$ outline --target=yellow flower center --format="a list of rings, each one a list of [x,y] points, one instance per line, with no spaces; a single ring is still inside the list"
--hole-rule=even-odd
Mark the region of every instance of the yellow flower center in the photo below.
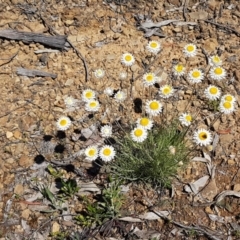
[[[96,102],[91,102],[90,104],[90,108],[91,107],[93,108],[97,106]]]
[[[90,157],[91,156],[95,156],[96,152],[96,150],[94,149],[90,149],[88,153]]]
[[[177,65],[175,68],[177,72],[182,72],[184,68],[183,65]]]
[[[221,75],[223,72],[222,68],[218,67],[214,69],[214,73],[217,75]]]
[[[86,92],[85,96],[87,97],[85,98],[91,98],[93,94],[91,93],[93,92]]]
[[[134,135],[137,137],[138,137],[142,136],[143,132],[143,130],[141,129],[137,129],[134,131]]]
[[[205,132],[200,132],[199,135],[198,135],[200,140],[206,140],[208,136],[207,135]]]
[[[229,109],[233,106],[232,105],[231,102],[224,102],[223,104],[224,108]]]
[[[210,87],[210,93],[214,95],[218,93],[218,89],[216,87],[212,87],[211,89]]]
[[[193,73],[192,71],[192,76],[193,78],[197,78],[200,77],[201,74],[200,71],[194,71]]]
[[[190,46],[186,46],[188,47],[186,48],[188,52],[193,52],[194,50],[194,46],[192,45],[188,45]]]
[[[111,155],[111,149],[107,148],[106,147],[103,151],[103,155],[107,156]]]
[[[159,107],[159,103],[157,102],[151,102],[150,104],[150,108],[153,110],[157,110]]]
[[[171,88],[169,87],[165,87],[165,89],[164,87],[162,91],[164,95],[166,95],[170,93],[171,92]]]
[[[65,126],[67,124],[67,120],[66,119],[62,119],[60,122],[60,123],[61,126]]]
[[[216,55],[217,56],[213,56],[212,60],[213,58],[213,62],[218,63],[221,61],[219,57]]]
[[[149,82],[153,81],[154,78],[152,74],[148,74],[146,77],[146,80]]]
[[[190,115],[188,115],[184,118],[189,122],[193,121],[192,120],[192,116]]]
[[[231,102],[233,100],[232,96],[228,95],[225,97],[225,101],[227,101]]]
[[[150,45],[151,48],[157,48],[158,46],[159,45],[155,42],[151,42]]]
[[[149,123],[149,119],[147,118],[143,118],[140,120],[140,124],[143,126],[147,126]]]
[[[132,60],[132,56],[130,55],[126,55],[125,58],[126,61],[129,62]]]

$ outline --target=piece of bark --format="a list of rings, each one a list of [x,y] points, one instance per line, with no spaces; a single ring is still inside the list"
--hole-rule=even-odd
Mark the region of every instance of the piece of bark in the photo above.
[[[30,43],[33,42],[48,46],[54,48],[63,49],[65,46],[66,41],[67,43],[67,36],[63,35],[51,36],[38,33],[26,32],[22,32],[10,29],[6,29],[1,31],[0,32],[0,38],[4,38],[12,40],[17,40],[22,41],[26,43]]]
[[[57,74],[54,74],[46,72],[39,70],[34,70],[22,68],[17,68],[17,74],[20,75],[31,77],[39,76],[44,77],[49,77],[53,78],[53,79],[57,77]]]

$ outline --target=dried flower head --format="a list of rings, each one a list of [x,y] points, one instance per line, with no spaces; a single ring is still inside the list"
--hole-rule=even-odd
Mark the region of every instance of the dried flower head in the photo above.
[[[117,102],[121,102],[125,100],[127,96],[126,97],[126,93],[120,90],[115,94],[115,96],[114,97]]]
[[[108,87],[104,90],[104,93],[109,96],[112,96],[114,92],[112,88]]]
[[[64,102],[67,108],[73,107],[77,106],[76,105],[77,100],[70,96],[68,98],[67,96],[64,100]]]
[[[94,71],[94,74],[96,78],[100,78],[104,77],[105,73],[103,69],[98,69]]]
[[[111,137],[112,135],[112,126],[108,125],[104,125],[106,126],[102,126],[100,130],[100,133],[102,137],[107,138]]]

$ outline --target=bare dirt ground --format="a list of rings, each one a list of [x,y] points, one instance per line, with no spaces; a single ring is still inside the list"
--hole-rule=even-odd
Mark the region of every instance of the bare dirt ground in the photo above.
[[[75,178],[82,190],[84,183],[92,182],[93,186],[84,193],[91,199],[106,183],[106,173],[91,171],[91,164],[79,157],[69,164],[59,161],[87,146],[89,142],[81,139],[81,131],[95,123],[113,123],[120,120],[123,126],[129,125],[141,115],[141,111],[137,111],[136,98],[143,102],[150,97],[155,96],[159,86],[150,90],[143,88],[141,81],[142,75],[149,70],[159,74],[166,83],[172,76],[171,70],[174,63],[178,62],[187,63],[182,54],[182,48],[188,43],[195,43],[199,50],[198,56],[191,61],[188,66],[197,66],[204,70],[207,56],[219,54],[224,61],[223,65],[227,72],[227,80],[225,86],[236,98],[238,102],[240,85],[239,57],[240,53],[240,2],[231,0],[225,1],[209,0],[195,1],[191,0],[137,1],[133,0],[105,1],[90,0],[86,1],[74,0],[66,1],[50,0],[42,1],[0,0],[0,32],[6,29],[50,35],[65,35],[72,46],[66,41],[64,49],[54,48],[38,43],[11,40],[7,37],[0,37],[0,79],[1,83],[0,114],[0,180],[0,235],[1,239],[166,239],[240,239],[240,174],[239,167],[240,132],[238,103],[234,114],[220,116],[214,123],[211,129],[219,139],[215,151],[207,154],[212,158],[210,166],[202,162],[190,162],[188,166],[173,182],[173,191],[167,190],[160,192],[142,185],[130,184],[125,192],[124,206],[121,210],[121,217],[131,217],[131,219],[115,220],[109,228],[105,226],[96,230],[85,228],[76,222],[73,216],[82,210],[83,204],[76,196],[65,202],[65,210],[56,210],[46,213],[50,209],[48,200],[44,200],[37,187],[48,183],[52,192],[56,191],[49,172],[45,170],[50,162],[57,170],[62,169],[65,178]],[[82,106],[75,110],[66,112],[64,100],[68,95],[81,100],[81,93],[86,87],[98,91],[98,98],[102,106],[101,111],[89,117]],[[172,84],[181,91],[180,97],[167,107],[173,111],[183,112],[194,89],[180,88],[188,83],[183,79]],[[210,126],[216,115],[199,107],[202,100],[200,94],[194,97],[190,109],[201,109],[198,118],[201,126]],[[121,80],[118,75],[126,70],[119,60],[124,52],[132,52],[137,61],[127,73],[135,82]],[[58,135],[55,123],[61,115],[69,115],[74,121],[74,130],[66,133],[67,137]],[[102,93],[108,87],[126,90],[128,96],[124,103],[120,104],[111,100]],[[153,23],[171,20],[177,21],[155,28],[152,36],[148,29],[149,38],[139,27],[147,19],[151,19]],[[56,74],[58,77],[22,76],[17,73],[19,67]],[[150,39],[160,41],[162,49],[158,56],[154,56],[145,49]],[[200,187],[201,191],[194,189],[200,185],[188,185],[205,176],[207,181]],[[98,80],[92,72],[100,68],[105,71],[105,76]],[[151,215],[149,220],[144,214],[157,212],[161,215]],[[202,151],[198,151],[196,157],[202,157]],[[73,233],[78,233],[78,238],[73,238]]]

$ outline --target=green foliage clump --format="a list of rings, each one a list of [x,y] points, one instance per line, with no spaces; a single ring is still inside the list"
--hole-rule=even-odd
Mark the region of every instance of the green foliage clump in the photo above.
[[[149,131],[147,139],[141,143],[134,142],[129,135],[118,142],[118,153],[115,160],[111,164],[111,171],[117,176],[123,179],[131,181],[142,181],[146,183],[149,183],[155,186],[170,187],[172,178],[176,175],[180,166],[184,166],[188,161],[189,149],[184,138],[187,130],[181,131],[178,130],[178,126],[174,123],[164,126],[158,126]]]

